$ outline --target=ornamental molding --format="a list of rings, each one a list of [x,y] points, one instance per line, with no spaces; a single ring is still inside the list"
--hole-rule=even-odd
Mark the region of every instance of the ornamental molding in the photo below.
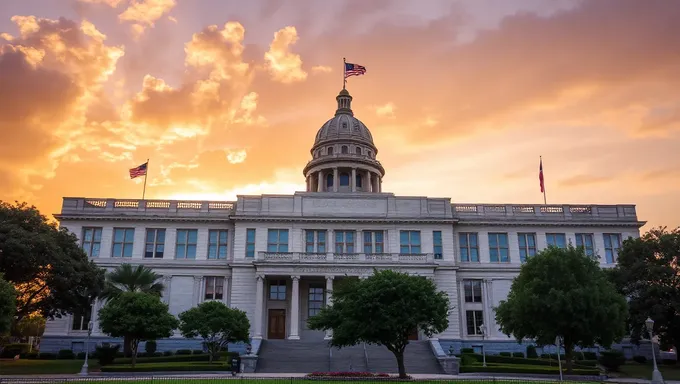
[[[234,216],[231,218],[235,221],[264,222],[294,222],[298,223],[302,222],[307,223],[349,223],[404,224],[455,224],[457,220],[449,218],[425,218],[421,219],[395,218],[364,218],[356,217],[352,218],[342,217],[299,217],[301,216],[289,217],[255,216]]]
[[[633,227],[638,228],[643,226],[647,223],[644,221],[598,221],[578,222],[565,220],[563,221],[558,220],[544,221],[503,221],[493,220],[495,221],[456,219],[458,225],[494,226],[513,227],[513,226],[520,227],[532,226],[533,227]]]

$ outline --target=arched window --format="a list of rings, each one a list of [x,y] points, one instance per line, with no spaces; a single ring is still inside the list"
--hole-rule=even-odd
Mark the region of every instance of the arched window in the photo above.
[[[362,188],[362,176],[359,174],[357,174],[356,177],[356,187],[358,188]]]
[[[328,155],[332,155],[333,153],[333,147],[328,147],[327,149],[327,153]]]
[[[341,149],[341,153],[344,154],[348,154],[348,146],[342,146]]]
[[[350,177],[348,173],[344,172],[339,174],[339,185],[342,186],[349,186],[350,182]]]
[[[356,154],[361,155],[362,153],[362,149],[360,147],[356,147],[355,150]]]
[[[326,177],[326,184],[327,188],[333,188],[334,178],[333,174],[328,174]]]
[[[368,151],[367,154],[369,158],[372,158],[372,152],[370,151]]]

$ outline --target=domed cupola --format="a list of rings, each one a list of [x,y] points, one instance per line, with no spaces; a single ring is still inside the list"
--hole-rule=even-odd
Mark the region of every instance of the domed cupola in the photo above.
[[[311,150],[312,158],[305,167],[303,172],[306,178],[308,192],[381,192],[382,178],[386,171],[376,159],[377,149],[373,142],[373,137],[365,124],[355,117],[351,108],[352,97],[347,90],[343,88],[336,98],[337,102],[337,109],[334,117],[328,120],[317,132],[314,143]]]

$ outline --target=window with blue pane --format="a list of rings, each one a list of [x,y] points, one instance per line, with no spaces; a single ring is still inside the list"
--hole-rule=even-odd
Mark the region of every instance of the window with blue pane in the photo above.
[[[586,255],[591,257],[595,257],[593,234],[591,233],[578,233],[575,235],[576,241],[576,247],[580,247],[584,249]]]
[[[288,229],[268,229],[268,235],[267,252],[288,252],[288,236],[289,232]]]
[[[246,251],[245,256],[248,257],[254,257],[255,255],[255,245],[256,233],[256,229],[252,228],[250,228],[246,230]]]
[[[350,184],[350,176],[348,173],[344,172],[343,172],[339,174],[339,185],[342,186],[349,186]]]
[[[566,235],[563,233],[549,233],[547,234],[546,235],[546,241],[548,246],[555,246],[561,248],[566,248]]]
[[[459,233],[460,258],[461,262],[479,262],[478,233]]]
[[[165,229],[147,229],[146,236],[145,254],[144,255],[145,258],[163,258],[164,253],[165,235]]]
[[[401,230],[400,233],[400,254],[421,254],[421,235],[420,231],[415,231]]]
[[[443,253],[442,232],[440,231],[433,231],[433,248],[434,258],[437,259],[442,259],[443,257]]]
[[[508,236],[507,233],[488,233],[489,242],[489,246],[490,262],[509,262]]]
[[[364,245],[364,254],[377,254],[384,253],[384,231],[363,231]]]
[[[305,233],[306,240],[305,243],[305,251],[308,253],[326,253],[326,230],[306,230]]]
[[[197,229],[177,229],[176,246],[176,252],[175,257],[178,259],[196,259],[197,235]]]
[[[125,257],[129,258],[132,257],[134,234],[134,228],[115,228],[114,231],[112,251],[112,257]]]
[[[286,292],[287,282],[284,280],[275,280],[270,282],[269,299],[270,300],[282,301],[286,300]]]
[[[607,264],[612,264],[617,261],[618,251],[621,245],[621,234],[604,233],[603,235],[605,248],[605,256]]]
[[[83,229],[83,233],[82,248],[88,257],[98,257],[100,253],[100,246],[101,242],[102,228],[87,227]]]
[[[209,230],[208,258],[209,259],[226,259],[228,252],[228,230]]]
[[[334,231],[335,237],[335,253],[341,254],[346,253],[355,253],[355,231],[347,231],[337,230]]]
[[[536,233],[518,233],[518,241],[519,245],[520,261],[522,262],[526,261],[527,257],[534,256],[536,253]]]

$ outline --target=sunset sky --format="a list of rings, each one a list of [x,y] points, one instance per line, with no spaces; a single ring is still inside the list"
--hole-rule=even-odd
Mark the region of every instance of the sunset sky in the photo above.
[[[648,221],[646,228],[680,224],[680,0],[65,0],[1,0],[0,5],[0,199],[28,201],[47,214],[59,212],[62,196],[141,198],[143,177],[131,181],[127,170],[150,159],[146,198],[233,200],[237,194],[290,193],[306,188],[302,173],[316,132],[336,109],[335,97],[342,87],[342,59],[367,67],[367,74],[347,80],[355,113],[371,130],[386,172],[382,190],[400,195],[446,196],[459,203],[543,203],[538,180],[539,155],[543,157],[548,203],[637,204],[639,219]]]

